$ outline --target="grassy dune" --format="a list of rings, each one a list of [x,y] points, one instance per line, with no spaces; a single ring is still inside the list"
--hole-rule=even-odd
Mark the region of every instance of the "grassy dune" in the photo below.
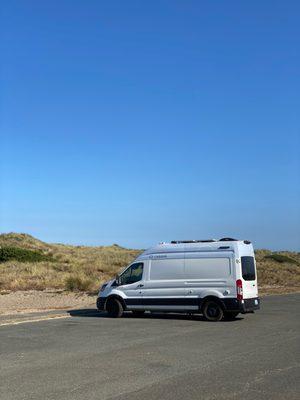
[[[93,247],[83,246],[72,246],[60,244],[49,244],[36,239],[28,234],[0,234],[0,291],[59,289],[74,291],[95,292],[103,281],[110,279],[125,266],[129,264],[141,251],[123,248],[117,245]],[[268,293],[300,291],[300,253],[292,252],[272,252],[268,250],[257,250],[256,255],[259,284],[263,292]]]
[[[15,259],[0,262],[0,290],[43,290],[49,288],[57,289],[76,290],[92,292],[98,289],[101,282],[109,279],[125,266],[129,264],[141,251],[122,248],[118,245],[94,247],[82,246],[72,246],[60,244],[49,244],[36,239],[29,235],[10,233],[10,234],[0,234],[0,247],[20,248],[37,252],[45,256],[46,260],[37,262],[26,262]]]

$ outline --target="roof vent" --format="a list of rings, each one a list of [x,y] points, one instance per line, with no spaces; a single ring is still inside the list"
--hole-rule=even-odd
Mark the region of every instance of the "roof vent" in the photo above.
[[[227,238],[222,238],[218,241],[223,241],[221,242],[225,241],[223,242],[230,241],[236,241],[238,240],[233,238],[229,238],[225,237]]]

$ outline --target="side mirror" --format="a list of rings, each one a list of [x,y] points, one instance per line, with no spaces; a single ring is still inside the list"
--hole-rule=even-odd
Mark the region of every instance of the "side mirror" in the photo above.
[[[119,274],[116,274],[116,279],[115,277],[116,281],[116,283],[119,287],[120,283],[120,278]]]

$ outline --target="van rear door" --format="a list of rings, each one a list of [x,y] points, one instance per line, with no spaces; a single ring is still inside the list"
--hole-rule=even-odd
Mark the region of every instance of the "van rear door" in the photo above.
[[[241,259],[241,264],[243,284],[243,298],[246,299],[259,297],[258,296],[257,282],[256,269],[255,260],[253,256],[242,256]]]

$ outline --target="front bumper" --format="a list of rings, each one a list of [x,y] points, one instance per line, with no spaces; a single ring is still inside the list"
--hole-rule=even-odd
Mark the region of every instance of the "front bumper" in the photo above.
[[[96,305],[99,311],[105,311],[105,307],[106,297],[98,297],[97,300]]]

